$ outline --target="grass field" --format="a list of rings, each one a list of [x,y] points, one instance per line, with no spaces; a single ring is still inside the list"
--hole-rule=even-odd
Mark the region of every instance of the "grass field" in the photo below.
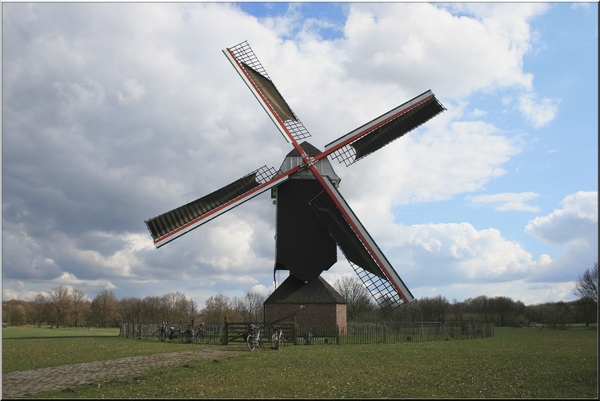
[[[54,329],[27,326],[14,328],[2,328],[2,372],[7,373],[16,371],[72,364],[76,363],[106,360],[126,357],[148,355],[159,353],[180,351],[196,348],[198,344],[186,344],[166,342],[162,343],[124,339],[119,336],[119,328],[99,329],[90,330],[84,329]]]
[[[2,338],[5,339],[30,338],[49,338],[58,337],[62,338],[67,337],[114,337],[118,336],[120,332],[118,328],[93,328],[89,329],[85,328],[55,328],[51,329],[49,325],[44,325],[40,328],[32,325],[27,326],[9,327],[3,327],[2,332]]]
[[[484,339],[397,344],[289,346],[279,351],[258,351],[216,361],[199,361],[193,366],[158,369],[138,378],[128,377],[103,383],[73,387],[74,392],[57,391],[35,395],[44,398],[317,398],[481,398],[485,397],[508,398],[597,398],[597,331],[588,329],[571,330],[497,329],[495,337]],[[3,367],[11,371],[31,368],[18,363],[17,359],[39,359],[38,350],[44,349],[48,358],[62,361],[62,364],[113,358],[212,346],[174,344],[116,338],[84,338],[3,340]],[[23,341],[27,341],[29,352],[15,351]],[[39,348],[34,344],[50,341]]]

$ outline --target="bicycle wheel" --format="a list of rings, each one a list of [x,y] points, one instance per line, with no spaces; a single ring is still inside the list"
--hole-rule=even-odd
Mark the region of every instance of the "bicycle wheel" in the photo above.
[[[204,331],[202,329],[198,329],[195,337],[197,343],[202,344],[208,344],[210,340],[210,335],[209,335]]]
[[[157,330],[153,335],[155,341],[160,342],[164,342],[166,338],[166,333],[162,330]]]
[[[178,330],[174,330],[171,334],[170,338],[173,342],[174,341],[178,339],[182,336],[181,332]]]
[[[192,333],[190,330],[186,330],[182,335],[181,337],[181,341],[184,343],[190,343],[192,340]]]

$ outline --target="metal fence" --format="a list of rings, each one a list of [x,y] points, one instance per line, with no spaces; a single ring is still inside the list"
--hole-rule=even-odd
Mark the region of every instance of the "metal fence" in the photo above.
[[[154,333],[160,329],[161,323],[159,322],[131,323],[133,322],[122,322],[120,328],[120,336],[125,338],[146,339],[153,339]],[[222,341],[221,336],[223,323],[209,322],[203,324],[205,336],[209,336],[209,344],[221,344]],[[185,331],[189,325],[189,322],[173,322],[167,324],[167,328],[172,327],[181,332]],[[181,337],[174,340],[177,341],[181,341]],[[199,328],[199,325],[194,326]]]
[[[317,344],[361,344],[384,343],[442,341],[494,337],[494,323],[458,322],[443,323],[437,322],[350,322],[345,326],[315,326],[311,327],[295,326],[289,322],[281,322],[276,324],[265,323],[262,333],[265,342],[269,343],[271,331],[274,327],[283,328],[286,340],[298,345]],[[243,334],[244,328],[249,327],[250,323],[244,322],[205,322],[204,326],[205,334],[210,337],[209,344],[227,344],[231,342],[243,342]],[[160,327],[160,323],[128,323],[124,322],[121,326],[121,337],[144,339],[152,339],[154,334]],[[176,322],[168,324],[183,332],[187,328],[189,323]]]
[[[361,344],[384,343],[442,341],[494,337],[494,323],[458,322],[445,323],[435,322],[416,322],[412,323],[406,322],[349,322],[346,327],[298,327],[295,344]]]

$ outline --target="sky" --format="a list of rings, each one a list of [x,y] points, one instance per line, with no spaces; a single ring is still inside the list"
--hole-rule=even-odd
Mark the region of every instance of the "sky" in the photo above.
[[[456,302],[479,296],[506,296],[527,305],[576,299],[572,292],[577,278],[598,260],[598,3],[2,3],[2,299],[32,300],[38,293],[47,294],[57,285],[83,289],[90,300],[106,288],[119,298],[157,296],[179,291],[203,306],[206,299],[218,294],[241,298],[248,290],[266,295],[273,291],[275,209],[268,191],[157,250],[143,221],[217,190],[263,165],[277,168],[291,149],[221,51],[247,40],[285,99],[313,136],[307,140],[319,148],[430,88],[447,110],[414,131],[349,167],[332,160],[333,167],[342,180],[339,189],[416,299],[441,295]],[[330,283],[354,273],[339,251],[337,263],[322,275]]]

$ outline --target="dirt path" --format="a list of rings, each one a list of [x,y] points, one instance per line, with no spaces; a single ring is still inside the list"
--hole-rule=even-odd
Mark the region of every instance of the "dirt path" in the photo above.
[[[2,399],[23,397],[40,393],[45,391],[65,389],[79,384],[98,383],[113,378],[134,375],[141,375],[151,369],[159,367],[165,367],[180,366],[200,360],[213,359],[237,354],[241,348],[216,349],[211,347],[203,349],[124,358],[37,369],[2,374]]]

